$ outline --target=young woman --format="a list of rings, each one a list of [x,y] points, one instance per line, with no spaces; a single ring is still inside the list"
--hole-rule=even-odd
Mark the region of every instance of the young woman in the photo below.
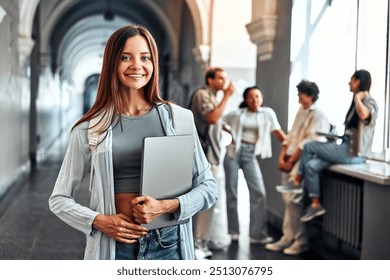
[[[112,34],[106,45],[96,101],[92,107],[73,127],[67,152],[52,194],[49,200],[50,209],[61,219],[71,226],[85,233],[87,240],[84,259],[194,259],[194,249],[191,222],[149,231],[140,225],[148,223],[165,213],[172,213],[178,222],[191,217],[198,212],[210,208],[217,199],[217,186],[196,135],[193,162],[193,183],[191,191],[175,198],[163,200],[157,200],[151,197],[139,195],[140,185],[142,144],[143,137],[154,136],[175,135],[169,104],[160,98],[158,85],[159,80],[158,53],[155,41],[147,29],[141,26],[130,25],[121,28]],[[89,208],[78,204],[74,199],[83,179],[91,169],[91,150],[88,144],[89,122],[98,116],[109,120],[101,125],[101,132],[106,135],[97,146],[93,162],[91,197]],[[188,124],[196,131],[193,122]]]
[[[240,104],[239,109],[226,115],[223,119],[228,126],[227,130],[231,133],[233,141],[227,148],[224,163],[226,186],[226,199],[228,222],[228,231],[233,242],[237,242],[239,237],[239,223],[237,207],[237,196],[238,170],[242,169],[248,186],[250,198],[250,242],[254,244],[264,244],[274,241],[268,235],[266,213],[266,195],[263,178],[261,172],[256,156],[261,156],[261,158],[268,158],[272,156],[271,135],[273,132],[281,143],[285,138],[285,133],[281,129],[275,113],[271,108],[263,107],[263,95],[261,91],[257,86],[245,88],[243,95],[244,101]]]

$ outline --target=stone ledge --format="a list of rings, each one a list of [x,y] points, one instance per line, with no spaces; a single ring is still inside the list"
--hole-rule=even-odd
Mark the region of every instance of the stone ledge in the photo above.
[[[390,185],[390,165],[389,163],[371,160],[367,160],[365,163],[359,164],[336,164],[329,166],[328,170],[338,173],[361,179],[367,181],[373,182],[382,185]]]

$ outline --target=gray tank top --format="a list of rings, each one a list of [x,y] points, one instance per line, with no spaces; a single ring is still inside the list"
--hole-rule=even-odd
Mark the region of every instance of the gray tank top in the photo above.
[[[114,191],[116,194],[123,193],[132,193],[140,191],[141,162],[142,152],[142,145],[144,137],[153,136],[165,136],[164,131],[156,108],[153,108],[150,112],[142,116],[130,116],[122,115],[122,126],[119,122],[114,122],[112,132],[112,150],[113,158],[114,180]]]

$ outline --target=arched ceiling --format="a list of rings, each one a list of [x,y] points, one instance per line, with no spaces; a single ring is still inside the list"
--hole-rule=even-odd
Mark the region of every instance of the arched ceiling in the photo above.
[[[100,72],[102,60],[105,44],[109,36],[118,28],[130,23],[123,18],[116,16],[113,21],[106,22],[102,21],[102,16],[94,15],[85,18],[77,22],[68,30],[59,45],[57,59],[57,65],[60,65],[61,69],[60,70],[62,78],[72,81],[78,87],[83,86],[83,82],[90,76]]]
[[[48,0],[41,0],[39,5],[52,5],[50,14],[40,16],[42,29],[41,34],[41,55],[47,56],[46,62],[51,62],[52,73],[59,73],[61,78],[74,84],[77,88],[81,89],[87,77],[100,72],[104,47],[107,39],[116,29],[127,24],[136,23],[145,25],[153,34],[159,46],[161,57],[167,56],[172,60],[176,60],[178,53],[178,40],[177,35],[167,14],[163,12],[157,1],[145,1],[133,0],[121,1],[99,0],[90,1],[72,0],[59,1],[55,6]],[[107,18],[107,12],[111,17]]]
[[[169,69],[175,73],[179,70],[180,35],[183,31],[180,26],[183,9],[190,11],[191,19],[193,26],[191,35],[194,35],[195,43],[194,50],[210,45],[210,17],[213,0],[207,0],[92,0],[18,0],[21,7],[20,16],[20,41],[21,49],[26,57],[30,54],[35,40],[39,38],[39,49],[40,69],[45,71],[49,66],[53,74],[59,74],[61,79],[75,84],[79,84],[85,81],[85,77],[100,71],[102,55],[105,42],[113,31],[126,24],[137,23],[145,25],[153,34],[159,47],[160,58],[164,58],[160,66],[168,65]],[[105,17],[108,11],[113,18]],[[34,26],[39,34],[33,34]],[[23,56],[20,61],[25,61]]]

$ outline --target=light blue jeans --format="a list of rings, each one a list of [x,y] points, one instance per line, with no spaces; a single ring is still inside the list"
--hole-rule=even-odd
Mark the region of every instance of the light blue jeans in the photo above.
[[[228,230],[229,234],[239,234],[239,222],[237,206],[238,170],[242,169],[249,191],[250,201],[250,223],[249,234],[251,238],[258,239],[262,239],[268,236],[267,229],[267,218],[266,213],[267,209],[266,200],[266,193],[263,178],[259,164],[254,154],[255,145],[241,143],[241,146],[234,159],[227,154],[226,154],[224,159],[226,198],[228,225]]]
[[[307,190],[310,197],[320,197],[320,172],[332,164],[356,164],[364,162],[364,157],[350,157],[349,150],[349,139],[345,135],[343,141],[340,145],[334,142],[326,142],[326,143],[314,141],[307,143],[302,151],[299,165],[298,174],[303,175],[304,181],[304,185]]]
[[[182,260],[180,252],[180,230],[178,225],[158,229],[150,230],[146,236],[138,239],[138,243],[133,244],[129,244],[118,242],[116,242],[116,260]]]

